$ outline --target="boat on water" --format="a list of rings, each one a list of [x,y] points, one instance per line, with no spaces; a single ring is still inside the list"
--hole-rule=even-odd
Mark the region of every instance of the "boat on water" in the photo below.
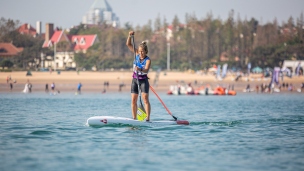
[[[202,86],[195,90],[194,91],[192,87],[192,89],[187,86],[175,85],[171,85],[169,91],[166,93],[169,95],[230,95],[234,96],[237,94],[236,91],[232,90],[230,90],[226,88],[219,86],[213,89],[208,85],[206,86]]]

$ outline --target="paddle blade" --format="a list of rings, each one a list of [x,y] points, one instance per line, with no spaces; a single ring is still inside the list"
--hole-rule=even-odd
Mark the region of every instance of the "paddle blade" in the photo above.
[[[142,108],[144,107],[140,105],[140,106],[137,111],[137,120],[142,121],[146,119],[147,115],[144,108]]]

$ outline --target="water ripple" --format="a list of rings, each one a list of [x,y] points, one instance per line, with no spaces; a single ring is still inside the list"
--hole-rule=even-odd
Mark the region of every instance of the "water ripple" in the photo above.
[[[289,95],[265,94],[238,95],[234,97],[208,96],[168,96],[160,93],[161,98],[174,115],[180,119],[190,121],[190,125],[185,126],[177,125],[150,127],[123,125],[116,125],[97,127],[92,127],[85,124],[88,117],[103,115],[130,117],[130,93],[104,94],[83,94],[79,97],[64,92],[54,97],[44,93],[21,94],[13,93],[0,95],[0,109],[0,152],[1,156],[0,165],[2,170],[19,171],[19,170],[46,171],[60,170],[64,171],[75,170],[161,170],[217,170],[303,170],[304,128],[303,95],[293,94]],[[152,113],[150,117],[154,120],[171,120],[172,118],[163,107],[155,96],[151,96]]]

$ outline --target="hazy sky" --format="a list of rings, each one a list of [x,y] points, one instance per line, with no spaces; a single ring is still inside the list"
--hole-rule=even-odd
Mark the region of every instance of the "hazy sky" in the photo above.
[[[204,19],[208,13],[212,12],[214,18],[221,18],[223,21],[227,19],[229,11],[234,10],[236,19],[239,14],[242,20],[246,17],[248,20],[253,17],[261,23],[272,22],[276,17],[280,25],[283,21],[287,21],[289,17],[299,18],[302,11],[304,14],[304,0],[207,0],[209,1],[203,0],[107,0],[114,12],[120,19],[121,26],[128,22],[134,26],[147,24],[150,18],[153,22],[159,15],[163,20],[164,16],[170,24],[176,14],[182,23],[184,24],[185,14],[195,14],[198,19]],[[94,1],[95,0],[0,0],[0,17],[7,19],[19,20],[22,23],[28,23],[35,27],[36,27],[36,21],[41,21],[44,30],[45,23],[53,23],[57,27],[68,28],[74,25],[78,25],[82,20],[82,18],[90,8]]]

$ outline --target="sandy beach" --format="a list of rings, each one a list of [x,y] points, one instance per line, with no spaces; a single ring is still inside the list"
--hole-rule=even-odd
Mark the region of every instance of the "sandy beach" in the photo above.
[[[61,71],[60,73],[54,72],[37,72],[33,71],[31,72],[32,76],[27,76],[25,71],[18,71],[13,72],[0,72],[0,92],[11,92],[9,84],[6,79],[9,75],[12,79],[8,82],[14,82],[12,92],[21,92],[28,80],[33,86],[32,90],[33,92],[45,90],[45,85],[48,84],[50,90],[50,85],[54,82],[57,90],[61,92],[76,91],[78,83],[81,82],[82,86],[82,92],[102,92],[105,88],[107,92],[118,92],[120,83],[126,85],[122,88],[122,92],[130,92],[130,85],[132,72],[128,71],[112,71],[102,72],[82,71],[78,73],[75,71]],[[210,74],[206,75],[204,74],[185,72],[170,72],[160,72],[157,77],[157,72],[149,72],[150,83],[157,92],[168,92],[170,85],[175,85],[182,82],[188,84],[190,82],[195,89],[203,85],[211,85],[213,88],[219,85],[226,87],[232,84],[237,92],[242,92],[249,83],[252,89],[254,89],[256,85],[261,85],[262,83],[269,84],[270,82],[270,78],[262,78],[260,74],[252,74],[248,77],[243,77],[239,80],[235,81],[235,76],[230,74],[224,80],[217,80],[214,75]],[[294,90],[300,88],[301,84],[304,80],[304,76],[295,76],[291,78],[285,77],[283,82],[288,83],[292,83],[294,87]],[[109,87],[104,86],[104,82],[109,82]]]

